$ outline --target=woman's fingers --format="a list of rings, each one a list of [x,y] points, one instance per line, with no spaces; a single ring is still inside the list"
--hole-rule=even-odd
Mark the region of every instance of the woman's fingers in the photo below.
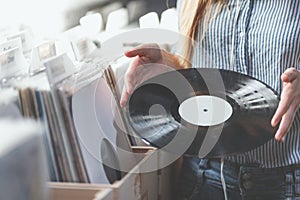
[[[121,107],[125,107],[129,97],[132,93],[136,85],[151,74],[153,70],[148,65],[149,64],[156,63],[160,62],[162,58],[160,46],[156,44],[144,44],[125,52],[125,56],[132,58],[134,58],[131,63],[124,77],[124,86],[122,92],[120,102]]]
[[[126,54],[124,55],[128,57],[143,56],[147,56],[148,52],[148,50],[143,48],[142,49],[140,48],[136,49],[134,49],[127,51],[123,54]]]
[[[290,68],[286,70],[281,76],[282,83],[283,82],[292,82],[297,78],[298,74],[299,73],[297,69],[293,68]]]
[[[278,107],[271,121],[271,125],[274,127],[278,125],[279,123],[279,127],[275,135],[275,139],[279,141],[283,141],[286,134],[290,128],[292,124],[300,102],[300,90],[299,92],[300,84],[300,72],[294,68],[289,68],[282,74],[281,79],[283,83],[283,87],[281,95],[281,99],[279,103]]]
[[[125,74],[124,79],[124,84],[122,92],[120,101],[120,105],[123,107],[125,107],[130,94],[132,93],[134,89],[134,85],[136,81],[135,79],[136,77],[136,68],[139,66],[132,65],[131,66],[127,71]]]
[[[138,56],[142,58],[144,57],[153,62],[156,62],[161,59],[161,50],[159,46],[160,45],[154,44],[144,44],[125,52],[125,56],[130,57],[134,57]]]
[[[283,116],[287,111],[290,105],[293,100],[291,97],[290,93],[293,92],[289,89],[288,88],[287,84],[282,90],[281,99],[279,103],[278,107],[271,121],[271,125],[274,127],[277,126]]]
[[[120,99],[120,103],[121,107],[125,107],[128,99],[129,98],[129,94],[128,93],[125,86],[124,86],[122,90],[121,98]]]
[[[284,114],[281,119],[281,121],[278,129],[275,135],[275,139],[278,141],[284,141],[284,138],[287,133],[293,122],[298,105],[296,105],[298,104],[293,102],[286,112]]]

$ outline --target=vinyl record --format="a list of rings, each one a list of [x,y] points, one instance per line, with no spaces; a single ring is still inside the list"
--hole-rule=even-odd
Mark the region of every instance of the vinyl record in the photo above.
[[[273,137],[277,129],[271,126],[271,119],[276,110],[279,100],[278,94],[271,88],[262,82],[246,75],[231,71],[214,69],[199,68],[197,69],[184,69],[165,73],[152,78],[139,85],[134,91],[127,103],[127,114],[131,125],[137,134],[152,145],[166,151],[180,155],[184,154],[202,157],[218,157],[226,155],[232,155],[248,151],[257,147],[265,143]]]

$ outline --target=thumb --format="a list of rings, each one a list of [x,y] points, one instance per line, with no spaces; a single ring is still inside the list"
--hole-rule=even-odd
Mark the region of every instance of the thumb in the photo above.
[[[298,70],[294,68],[290,68],[286,70],[281,76],[281,80],[284,82],[292,82],[296,79],[298,74]]]
[[[124,85],[122,92],[120,100],[120,104],[122,108],[123,107],[124,108],[125,107],[129,97],[129,93],[127,91],[125,86]]]
[[[151,44],[143,44],[133,49],[129,50],[125,52],[125,56],[130,57],[140,56],[141,57],[150,57],[150,58],[154,56],[158,56],[157,54],[161,55],[160,54],[160,52],[161,50],[158,44],[154,44],[155,43]]]
[[[137,48],[135,49],[134,49],[127,51],[123,54],[126,54],[124,55],[128,57],[143,56],[147,56],[148,52],[148,49]]]

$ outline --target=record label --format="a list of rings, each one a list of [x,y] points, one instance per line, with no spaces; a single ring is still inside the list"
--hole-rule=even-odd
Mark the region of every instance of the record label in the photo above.
[[[205,95],[201,95],[203,96],[198,96],[192,97],[188,99],[181,103],[179,107],[179,113],[182,119],[192,124],[200,126],[212,126],[220,124],[226,121],[231,116],[233,111],[231,105],[226,101],[218,97]]]

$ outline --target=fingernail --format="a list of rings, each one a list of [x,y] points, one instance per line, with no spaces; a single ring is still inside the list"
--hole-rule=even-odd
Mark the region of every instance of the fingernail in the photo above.
[[[271,121],[272,128],[273,126],[274,128],[277,124],[276,120],[273,118]]]
[[[277,141],[281,141],[281,138],[277,132],[275,135],[275,140]]]
[[[274,118],[272,118],[271,120],[271,124],[273,127],[274,122]]]

